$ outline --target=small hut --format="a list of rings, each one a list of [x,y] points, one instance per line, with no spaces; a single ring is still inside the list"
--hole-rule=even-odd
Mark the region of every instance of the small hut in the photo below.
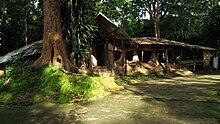
[[[118,73],[125,74],[126,72],[126,61],[125,56],[127,49],[135,46],[136,42],[135,42],[122,30],[118,27],[104,15],[100,12],[96,18],[96,23],[98,27],[98,38],[92,42],[91,47],[91,60],[93,67],[93,68],[102,67],[106,67],[111,70],[113,71],[117,71]]]
[[[215,51],[216,49],[213,48],[196,45],[193,45],[181,42],[174,41],[161,38],[148,37],[145,37],[141,38],[134,38],[134,39],[138,44],[137,51],[138,49],[139,56],[141,62],[151,62],[158,63],[158,61],[167,63],[171,61],[175,61],[176,59],[176,55],[178,52],[182,55],[179,55],[183,58],[179,59],[179,61],[182,65],[183,64],[193,65],[193,69],[195,72],[196,68],[196,64],[198,63],[202,63],[204,69],[210,67],[210,58],[211,54],[210,53],[211,51]],[[184,50],[185,58],[182,56]]]

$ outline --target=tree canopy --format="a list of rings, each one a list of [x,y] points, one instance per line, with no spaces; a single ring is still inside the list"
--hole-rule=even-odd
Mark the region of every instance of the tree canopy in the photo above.
[[[193,44],[201,44],[214,47],[218,47],[219,43],[219,0],[197,0],[193,1],[189,0],[169,0],[165,1],[161,0],[95,0],[88,1],[84,0],[61,0],[61,20],[63,37],[68,46],[69,53],[74,52],[75,57],[74,64],[78,66],[82,64],[82,60],[87,61],[89,44],[93,38],[95,38],[96,27],[94,21],[94,19],[99,12],[101,12],[116,23],[121,28],[131,36],[134,37],[144,36],[153,37],[155,36],[155,26],[153,18],[157,16],[158,26],[160,37],[165,38],[182,41],[188,41]],[[2,0],[0,3],[1,8],[0,15],[1,16],[0,23],[1,30],[0,31],[0,45],[1,55],[32,42],[42,39],[43,33],[43,24],[42,1],[36,0],[21,0],[17,1],[11,0]],[[156,12],[153,14],[153,9]]]

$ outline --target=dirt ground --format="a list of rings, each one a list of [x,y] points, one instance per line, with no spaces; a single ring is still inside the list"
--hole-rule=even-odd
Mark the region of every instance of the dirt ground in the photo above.
[[[200,75],[184,77],[178,77],[162,79],[146,79],[132,80],[129,78],[125,78],[120,82],[126,89],[119,91],[113,93],[107,97],[93,102],[82,103],[78,104],[65,104],[43,103],[31,106],[21,107],[0,106],[0,123],[5,124],[23,123],[39,124],[41,123],[46,124],[65,123],[96,124],[161,124],[180,124],[184,123],[191,124],[216,124],[220,123],[220,97],[216,94],[220,87],[220,74],[211,74],[207,75]]]

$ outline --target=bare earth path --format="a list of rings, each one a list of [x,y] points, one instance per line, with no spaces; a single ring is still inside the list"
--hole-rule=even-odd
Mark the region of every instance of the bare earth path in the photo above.
[[[116,92],[109,96],[97,101],[81,104],[61,104],[43,103],[36,105],[25,107],[14,107],[0,106],[0,123],[31,123],[35,124],[44,123],[46,124],[65,123],[99,124],[152,124],[157,123],[168,124],[172,123],[177,124],[187,123],[194,124],[216,124],[220,123],[220,96],[215,95],[220,88],[220,75],[198,75],[200,76],[184,77],[177,77],[169,79],[140,80],[133,82],[130,80],[126,81],[131,83],[121,83],[125,86],[125,90]]]

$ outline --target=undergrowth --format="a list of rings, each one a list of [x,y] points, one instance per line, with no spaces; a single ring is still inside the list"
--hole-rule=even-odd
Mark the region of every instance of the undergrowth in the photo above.
[[[26,70],[22,72],[15,74],[11,73],[11,75],[7,77],[0,79],[0,103],[5,104],[32,104],[45,101],[56,102],[62,102],[61,103],[74,101],[91,100],[95,99],[100,98],[108,94],[104,87],[104,86],[101,82],[99,77],[84,76],[75,74],[68,74],[64,72],[60,69],[56,69],[53,65],[48,67],[44,67],[34,71]]]

